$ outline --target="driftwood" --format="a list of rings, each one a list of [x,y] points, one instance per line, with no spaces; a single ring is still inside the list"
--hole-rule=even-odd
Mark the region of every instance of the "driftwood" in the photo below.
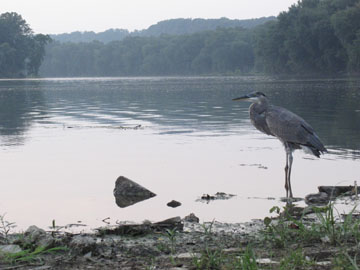
[[[335,198],[342,195],[347,196],[345,195],[349,196],[357,194],[356,190],[357,188],[357,186],[319,186],[318,188],[319,192],[323,192],[327,194],[331,198]]]
[[[180,217],[174,217],[166,220],[154,223],[149,222],[141,224],[127,224],[119,225],[114,228],[98,228],[99,234],[107,235],[111,234],[112,235],[119,235],[136,236],[140,236],[155,232],[163,232],[169,230],[173,230],[182,231],[184,226],[182,222]]]
[[[341,196],[350,196],[357,195],[358,193],[358,189],[357,185],[353,186],[319,186],[318,188],[319,192],[315,194],[308,194],[305,198],[305,203],[309,205],[325,205],[331,200],[333,200]]]

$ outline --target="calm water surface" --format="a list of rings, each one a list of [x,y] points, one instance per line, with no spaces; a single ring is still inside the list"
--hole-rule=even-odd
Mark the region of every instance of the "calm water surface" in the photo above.
[[[125,78],[6,80],[0,80],[0,214],[6,213],[6,219],[15,222],[22,230],[33,223],[46,228],[54,218],[58,225],[81,222],[92,227],[103,225],[102,220],[106,218],[113,224],[117,221],[142,221],[146,219],[154,221],[178,215],[182,217],[193,212],[203,221],[216,220],[226,222],[238,222],[264,217],[272,206],[281,204],[278,199],[284,196],[284,173],[285,153],[280,142],[255,130],[248,119],[248,103],[232,102],[231,99],[255,90],[265,92],[274,104],[286,107],[305,118],[315,129],[330,152],[319,160],[302,152],[295,152],[292,177],[294,195],[301,197],[309,193],[316,193],[318,185],[349,185],[360,180],[360,79],[278,80],[261,77],[226,77],[180,78]],[[121,174],[152,190],[159,196],[124,209],[117,207],[112,193],[115,181]],[[226,201],[218,201],[208,204],[195,201],[203,194],[213,194],[219,191],[236,194],[236,198]],[[182,206],[173,210],[165,205],[173,199],[180,201]],[[132,129],[140,124],[141,129]]]

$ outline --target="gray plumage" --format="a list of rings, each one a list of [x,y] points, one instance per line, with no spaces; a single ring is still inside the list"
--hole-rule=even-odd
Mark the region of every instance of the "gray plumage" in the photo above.
[[[294,150],[299,149],[309,150],[310,153],[318,157],[323,153],[327,151],[312,127],[303,119],[299,116],[284,108],[270,104],[264,93],[256,92],[232,100],[245,100],[253,102],[250,106],[249,111],[251,122],[257,129],[266,134],[277,137],[285,146],[286,154],[285,181],[286,197],[288,198],[290,192],[290,198],[293,197],[290,180],[292,161],[293,160],[292,153]]]

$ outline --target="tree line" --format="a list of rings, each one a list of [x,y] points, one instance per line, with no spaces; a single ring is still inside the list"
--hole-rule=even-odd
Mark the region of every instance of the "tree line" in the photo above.
[[[18,14],[13,12],[11,13],[7,12],[0,15],[0,78],[32,76],[37,76],[41,64],[45,54],[45,46],[50,40],[49,36],[40,34],[34,35],[31,29],[24,19]]]
[[[337,74],[347,72],[360,73],[360,0],[302,0],[295,5],[291,6],[287,12],[282,12],[277,18],[277,22],[271,22],[256,29],[253,47],[255,52],[256,58],[255,66],[257,70],[268,73],[315,74]]]
[[[312,75],[356,73],[360,73],[360,0],[302,0],[290,7],[288,11],[280,13],[276,19],[253,28],[218,28],[214,30],[180,35],[140,36],[129,36],[120,41],[114,41],[106,44],[101,42],[79,43],[64,43],[54,42],[47,46],[47,54],[41,69],[42,76],[131,76],[154,75],[191,75],[214,74],[242,74],[252,72],[258,72],[270,74]],[[181,24],[181,19],[170,23]]]
[[[236,28],[234,27],[252,28],[256,26],[275,19],[275,16],[265,17],[253,19],[248,19],[240,20],[224,18],[216,19],[203,19],[199,18],[195,19],[173,19],[161,21],[143,30],[137,30],[130,32],[125,29],[109,29],[103,32],[96,33],[92,31],[87,31],[83,32],[77,31],[69,33],[50,35],[53,40],[63,42],[91,42],[95,40],[105,43],[117,40],[122,40],[127,37],[132,36],[132,37],[139,36],[160,36],[165,34],[170,35],[180,35],[191,34],[204,31],[215,30],[218,28]]]
[[[158,37],[128,37],[121,41],[115,41],[105,44],[96,41],[89,43],[64,43],[54,42],[48,45],[46,57],[41,69],[41,74],[45,76],[123,76],[156,75],[187,75],[221,73],[238,70],[242,72],[249,72],[254,62],[254,57],[251,45],[251,37],[246,30],[238,28],[229,28],[213,31],[208,31],[190,35],[169,36],[165,35]]]
[[[360,73],[360,0],[302,0],[290,7],[288,11],[280,13],[277,18],[252,28],[226,27],[182,35],[168,34],[149,36],[128,36],[120,40],[105,43],[98,41],[73,43],[53,41],[49,43],[49,37],[44,35],[34,35],[24,20],[15,13],[3,13],[0,18],[0,77],[12,77],[24,75],[51,77],[94,76],[130,76],[173,75],[243,74],[254,73],[302,75],[311,75]],[[162,22],[159,29],[164,29],[178,31],[179,27],[167,27],[166,22]],[[181,25],[181,20],[170,21],[168,23]],[[47,53],[44,58],[44,47]]]

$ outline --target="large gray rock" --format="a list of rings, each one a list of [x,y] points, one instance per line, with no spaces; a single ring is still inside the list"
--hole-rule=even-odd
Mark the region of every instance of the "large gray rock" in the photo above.
[[[37,227],[37,226],[31,225],[25,232],[23,241],[28,245],[35,245],[47,248],[49,248],[53,246],[55,242],[55,239],[50,235],[46,233],[43,229]]]
[[[153,197],[157,195],[145,188],[131,180],[123,176],[120,176],[116,181],[114,191],[113,193],[115,197],[116,201],[116,203],[119,207],[124,208],[139,202]]]

